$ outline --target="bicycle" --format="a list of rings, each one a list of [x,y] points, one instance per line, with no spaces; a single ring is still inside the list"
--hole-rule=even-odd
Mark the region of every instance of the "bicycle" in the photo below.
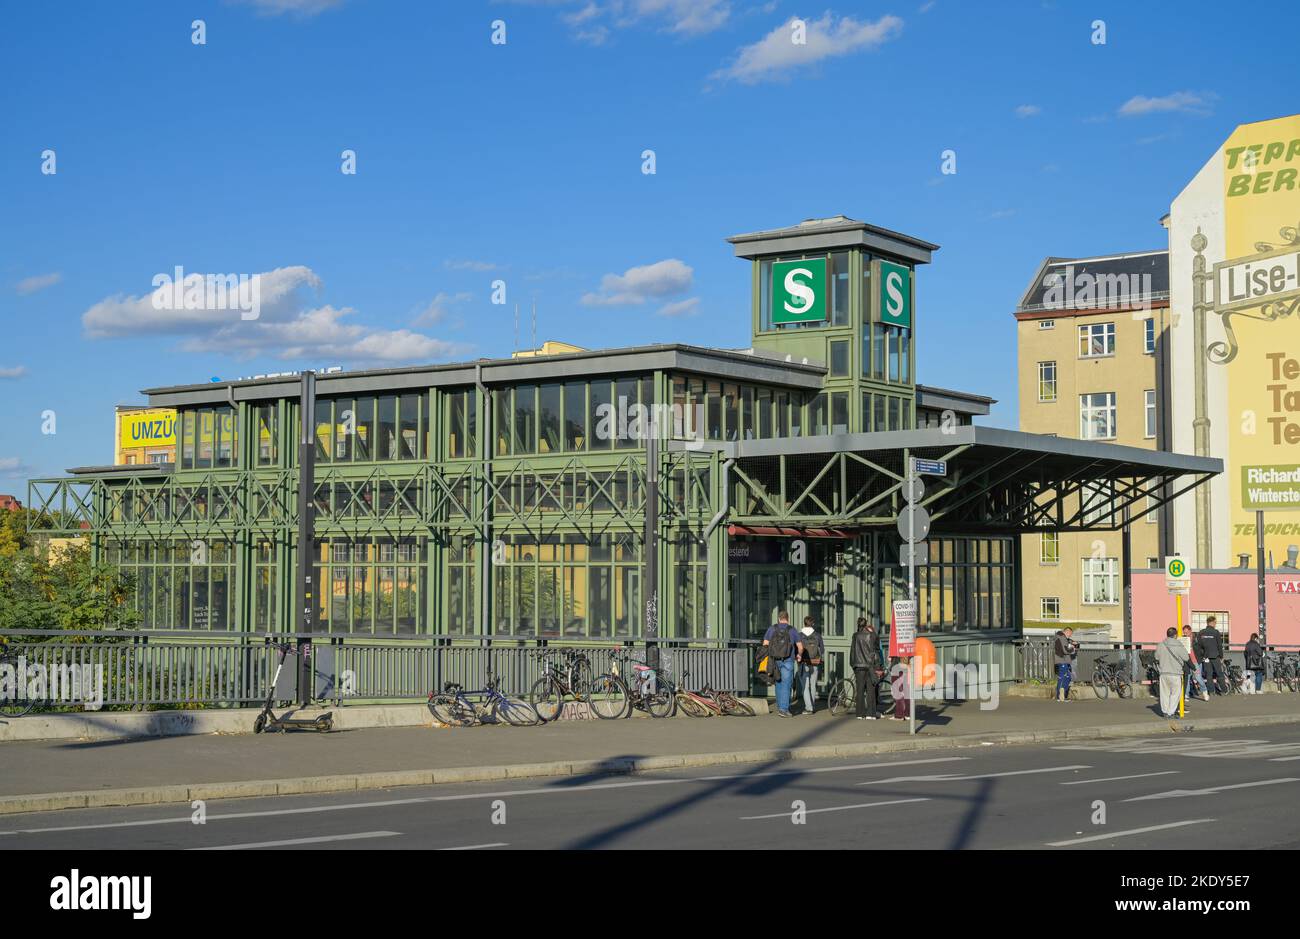
[[[570,696],[576,701],[583,702],[592,685],[591,664],[586,654],[573,649],[542,649],[532,655],[544,663],[544,673],[533,685],[529,695],[529,699],[543,723],[558,719],[562,711],[565,698]],[[563,665],[553,660],[557,656],[563,656]]]
[[[835,682],[828,693],[828,708],[832,716],[837,716],[856,707],[857,691],[856,680],[845,677]]]
[[[721,713],[726,716],[749,717],[756,716],[756,712],[749,705],[742,701],[733,694],[725,691],[716,691],[706,684],[698,693],[699,696],[713,702]]]
[[[1092,684],[1095,695],[1100,699],[1106,699],[1112,690],[1122,699],[1130,698],[1132,694],[1130,673],[1127,666],[1121,663],[1110,662],[1104,655],[1095,659],[1095,669]]]
[[[1266,653],[1265,658],[1269,665],[1269,671],[1279,687],[1295,692],[1300,688],[1300,681],[1297,677],[1297,671],[1294,661],[1287,653]]]
[[[685,681],[689,676],[689,672],[684,672],[682,678],[682,683],[675,688],[675,703],[677,707],[689,716],[700,718],[711,717],[722,713],[722,707],[718,702],[699,693],[692,691],[685,687]]]
[[[628,652],[616,651],[611,655],[611,675],[623,684],[627,691],[629,705],[627,713],[634,709],[644,710],[655,718],[670,717],[675,711],[675,690],[665,671],[635,659]],[[630,667],[633,674],[630,683],[621,676],[620,663]]]
[[[1244,694],[1243,688],[1245,681],[1244,673],[1243,669],[1234,662],[1225,660],[1223,662],[1223,672],[1229,694]]]
[[[446,683],[442,692],[430,692],[427,705],[434,719],[447,726],[470,726],[484,722],[484,718],[490,715],[493,723],[508,723],[514,726],[531,726],[541,723],[541,717],[530,703],[520,698],[506,695],[500,691],[493,674],[489,672],[483,689],[466,691],[460,683],[451,682]],[[472,696],[482,696],[482,701],[474,701]]]

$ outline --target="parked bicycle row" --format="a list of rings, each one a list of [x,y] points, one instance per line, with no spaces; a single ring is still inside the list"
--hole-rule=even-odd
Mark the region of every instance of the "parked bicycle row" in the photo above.
[[[469,690],[459,683],[451,682],[429,695],[428,707],[435,720],[447,726],[466,726],[486,722],[525,726],[551,722],[564,715],[566,707],[578,710],[599,719],[619,720],[640,709],[655,718],[668,718],[679,712],[692,717],[733,716],[755,716],[755,711],[733,693],[704,686],[692,689],[689,670],[674,680],[660,663],[636,659],[629,650],[619,648],[610,654],[610,671],[596,676],[589,656],[580,649],[546,647],[531,654],[541,662],[542,672],[526,698],[503,693],[498,676],[489,671],[483,689]]]

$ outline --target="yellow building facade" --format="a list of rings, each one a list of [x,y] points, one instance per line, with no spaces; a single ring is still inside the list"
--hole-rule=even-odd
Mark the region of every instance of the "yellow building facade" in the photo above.
[[[1166,422],[1162,414],[1165,384],[1163,359],[1168,328],[1168,256],[1164,250],[1094,258],[1045,258],[1017,309],[1019,429],[1032,433],[1106,442],[1148,449],[1165,449]],[[1067,624],[1107,628],[1118,642],[1124,633],[1124,591],[1122,531],[1027,535],[1023,539],[1022,615],[1026,629],[1055,629]],[[1132,568],[1160,566],[1162,514],[1154,510],[1132,522],[1129,563]],[[1110,492],[1088,492],[1089,504],[1108,504]]]

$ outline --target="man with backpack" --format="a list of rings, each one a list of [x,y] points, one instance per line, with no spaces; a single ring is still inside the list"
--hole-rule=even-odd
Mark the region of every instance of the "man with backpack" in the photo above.
[[[804,646],[801,637],[789,623],[789,613],[783,609],[778,616],[778,622],[769,628],[765,634],[763,644],[777,673],[776,692],[777,715],[783,717],[791,717],[789,708],[794,675],[794,666],[798,657],[802,655]]]
[[[803,647],[799,660],[798,678],[804,704],[804,714],[812,714],[815,710],[818,672],[823,660],[823,647],[820,635],[815,628],[813,616],[806,616],[801,630]]]
[[[1208,616],[1206,622],[1206,626],[1198,635],[1198,658],[1204,665],[1206,682],[1213,688],[1216,694],[1221,695],[1227,693],[1226,678],[1222,660],[1224,644],[1221,633],[1216,628],[1216,616]]]
[[[865,617],[860,617],[857,622],[857,631],[852,640],[850,652],[850,666],[854,672],[857,695],[856,708],[856,719],[879,720],[878,705],[878,684],[884,673],[884,662],[878,637],[873,624]]]

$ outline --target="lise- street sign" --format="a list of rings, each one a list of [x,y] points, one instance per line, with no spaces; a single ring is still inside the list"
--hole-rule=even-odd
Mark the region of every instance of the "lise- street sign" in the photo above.
[[[918,474],[923,474],[943,476],[947,476],[947,464],[945,460],[934,460],[914,458],[913,463],[914,472]]]

